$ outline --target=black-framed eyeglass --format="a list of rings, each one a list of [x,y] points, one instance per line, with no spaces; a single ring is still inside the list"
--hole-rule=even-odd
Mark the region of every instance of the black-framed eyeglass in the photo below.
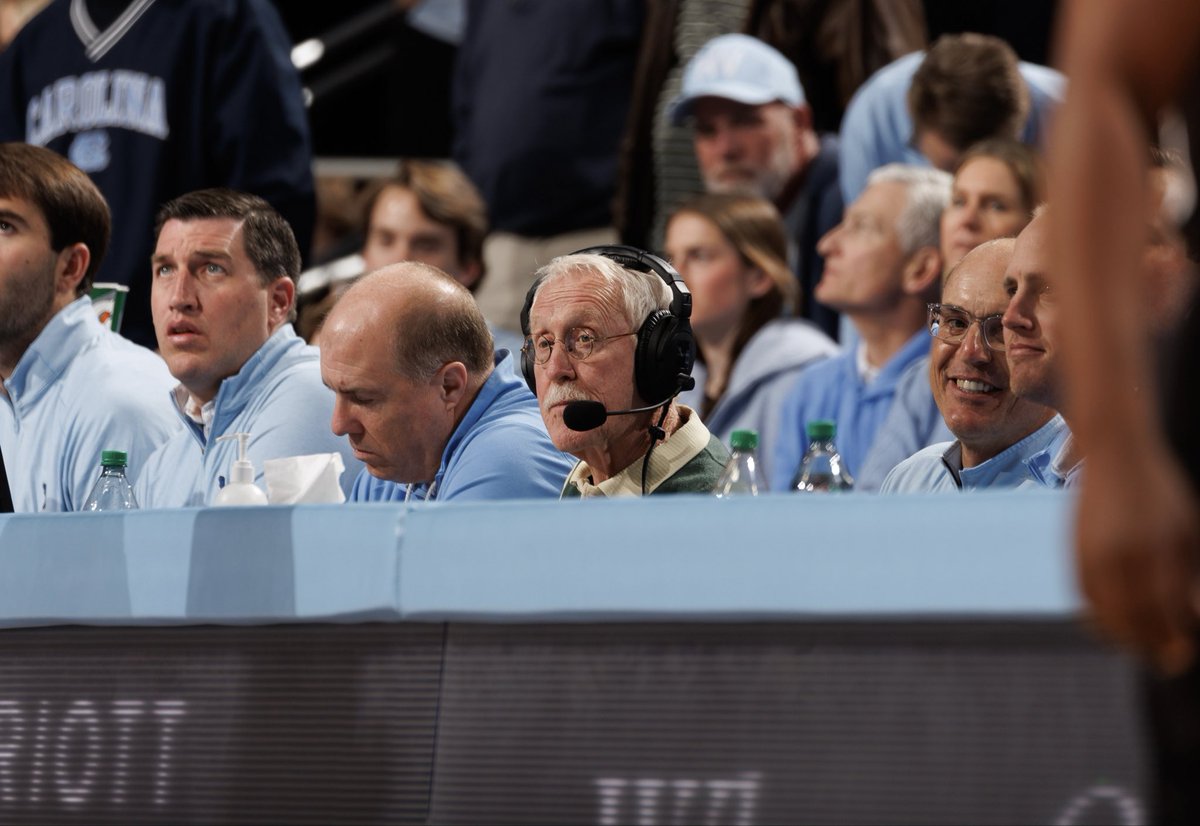
[[[980,317],[956,306],[930,302],[927,306],[927,326],[931,335],[943,341],[954,344],[960,344],[967,336],[973,323],[978,324],[983,342],[989,350],[1003,352],[1005,348],[1001,313]]]
[[[602,337],[589,328],[583,327],[575,327],[568,330],[564,339],[558,339],[548,334],[526,338],[521,352],[532,354],[535,363],[539,365],[545,364],[550,359],[554,345],[560,342],[564,344],[568,356],[575,361],[582,361],[588,358],[605,342],[619,338],[636,335],[638,331],[634,331]]]

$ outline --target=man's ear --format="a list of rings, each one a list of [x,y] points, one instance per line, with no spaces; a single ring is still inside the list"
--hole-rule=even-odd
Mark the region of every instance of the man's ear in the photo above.
[[[291,278],[286,276],[277,278],[268,286],[268,318],[269,326],[272,331],[288,320],[294,303],[295,291],[295,284]]]
[[[77,294],[78,288],[86,273],[90,262],[90,252],[87,246],[81,242],[77,242],[66,247],[58,253],[55,275],[55,292],[57,296],[69,296],[72,301]]]
[[[942,267],[942,256],[936,247],[926,246],[918,249],[911,255],[905,265],[902,285],[906,294],[910,295],[925,296],[930,294],[940,282]]]
[[[813,115],[810,107],[807,103],[791,107],[792,115],[795,126],[794,135],[794,141],[797,149],[802,152],[805,150],[806,140],[815,135],[813,131]],[[803,153],[800,157],[806,157]]]
[[[456,408],[467,392],[468,372],[464,363],[457,361],[445,363],[435,374],[433,381],[439,388],[441,400],[447,408]]]

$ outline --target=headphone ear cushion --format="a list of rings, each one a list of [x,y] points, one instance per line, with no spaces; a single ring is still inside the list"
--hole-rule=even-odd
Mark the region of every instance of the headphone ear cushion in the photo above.
[[[532,352],[522,349],[520,356],[520,366],[522,374],[531,392],[536,396],[536,383],[535,364]]]
[[[647,317],[639,330],[634,365],[634,377],[639,394],[648,405],[664,401],[674,395],[680,386],[680,375],[690,375],[695,355],[695,345],[689,322],[680,319],[667,310],[656,310]]]
[[[526,294],[519,318],[521,332],[527,339],[531,334],[530,315],[533,302],[543,279],[538,278],[532,283]],[[535,364],[532,351],[522,350],[520,356],[520,365],[522,374],[531,392],[536,396],[536,385]]]

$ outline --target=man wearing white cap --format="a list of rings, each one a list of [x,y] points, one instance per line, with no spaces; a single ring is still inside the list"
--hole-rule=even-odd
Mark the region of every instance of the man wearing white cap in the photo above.
[[[680,95],[670,104],[669,117],[678,126],[690,120],[694,126],[694,146],[699,170],[709,191],[754,194],[773,202],[782,213],[791,241],[790,259],[803,291],[800,314],[815,321],[832,336],[837,336],[837,313],[814,302],[811,291],[822,275],[822,260],[815,250],[818,240],[841,220],[843,205],[838,185],[838,152],[836,136],[818,136],[794,65],[775,49],[748,35],[726,34],[709,41],[686,66]]]

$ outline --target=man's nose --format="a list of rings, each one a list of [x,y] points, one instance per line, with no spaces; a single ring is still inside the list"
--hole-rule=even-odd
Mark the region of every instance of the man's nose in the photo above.
[[[1029,329],[1033,326],[1027,310],[1025,297],[1020,291],[1011,297],[1008,305],[1002,317],[1002,324],[1005,329],[1021,331]]]
[[[817,246],[817,253],[823,257],[828,257],[835,248],[838,235],[842,226],[840,223],[832,228],[823,236],[819,240]]]
[[[331,420],[331,429],[335,435],[340,436],[357,434],[361,429],[357,420],[348,409],[348,403],[339,396],[335,396],[334,408]]]
[[[982,324],[978,322],[973,322],[968,330],[964,339],[960,344],[960,352],[969,363],[982,364],[990,363],[993,357],[993,352],[985,338]]]
[[[195,282],[191,275],[185,272],[179,272],[173,280],[170,289],[170,300],[169,305],[172,310],[179,310],[194,309],[199,306]]]
[[[576,374],[575,368],[576,362],[568,353],[566,343],[561,340],[556,340],[551,349],[549,357],[542,367],[551,381],[573,380]]]

